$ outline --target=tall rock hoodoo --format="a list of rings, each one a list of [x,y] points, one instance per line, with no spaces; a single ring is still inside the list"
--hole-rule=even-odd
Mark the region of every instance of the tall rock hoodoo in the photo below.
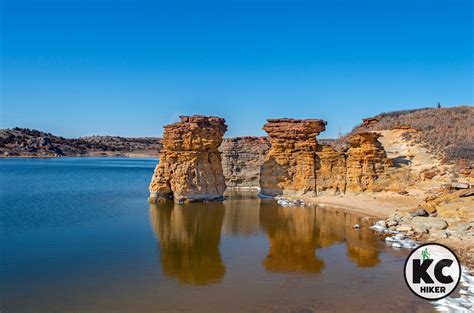
[[[318,119],[306,119],[300,120],[283,118],[285,119],[269,119],[263,128],[268,134],[271,145],[270,149],[261,168],[260,185],[262,194],[274,196],[278,195],[299,196],[303,195],[316,196],[316,151],[317,145],[316,136],[325,129],[326,122]]]
[[[160,154],[159,163],[156,168],[150,186],[150,202],[172,201],[177,202],[187,202],[222,199],[226,186],[221,161],[221,156],[218,149],[222,142],[227,127],[223,118],[210,116],[193,115],[195,116],[180,116],[180,122],[164,126],[163,148]]]

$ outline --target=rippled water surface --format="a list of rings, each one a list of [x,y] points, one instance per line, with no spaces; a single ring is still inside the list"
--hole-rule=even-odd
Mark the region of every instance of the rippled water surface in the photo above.
[[[157,160],[112,158],[64,158],[60,159],[0,159],[0,175],[1,257],[0,282],[1,312],[336,312],[424,312],[433,310],[430,305],[411,294],[405,286],[402,270],[407,253],[390,249],[366,227],[356,230],[351,226],[361,222],[358,216],[333,209],[313,208],[281,208],[271,200],[247,199],[229,199],[221,203],[149,205],[147,187]]]

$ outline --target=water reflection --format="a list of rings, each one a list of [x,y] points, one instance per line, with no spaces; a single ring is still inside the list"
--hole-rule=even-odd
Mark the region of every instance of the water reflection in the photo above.
[[[158,239],[161,251],[161,262],[164,274],[170,277],[175,278],[181,283],[196,285],[200,285],[218,282],[224,277],[225,269],[218,246],[220,241],[221,231],[224,215],[224,209],[223,204],[217,202],[204,205],[182,205],[178,204],[150,205],[150,216],[153,229]]]
[[[221,234],[228,236],[242,236],[255,235],[261,232],[265,233],[269,244],[268,252],[262,264],[267,271],[276,272],[298,272],[318,274],[325,268],[325,262],[317,253],[318,249],[330,247],[335,244],[346,244],[346,259],[360,267],[372,267],[379,263],[380,244],[368,228],[354,229],[352,225],[361,223],[360,217],[336,210],[317,207],[291,208],[280,207],[272,201],[255,199],[240,199],[209,203],[150,205],[150,214],[152,225],[159,242],[161,253],[161,262],[164,274],[186,284],[201,285],[220,281],[224,277],[225,269],[219,250]]]
[[[226,235],[243,236],[254,235],[259,233],[260,225],[259,211],[260,209],[260,199],[245,199],[243,200],[236,200],[224,201],[225,214],[222,232]]]
[[[316,230],[316,213],[315,209],[294,208],[276,208],[270,205],[262,205],[260,212],[260,218],[262,226],[267,234],[269,241],[269,252],[266,258],[263,262],[263,266],[269,271],[286,272],[291,272],[295,271],[300,272],[319,273],[324,265],[324,261],[316,257],[315,252],[318,242],[318,234]]]
[[[360,217],[350,213],[329,209],[325,209],[316,207],[316,229],[318,233],[318,247],[328,247],[336,243],[345,242],[347,247],[347,254],[349,261],[353,262],[359,267],[368,267],[377,265],[380,261],[379,257],[380,249],[380,244],[368,227],[363,227],[359,229],[354,229],[353,225],[362,223]]]

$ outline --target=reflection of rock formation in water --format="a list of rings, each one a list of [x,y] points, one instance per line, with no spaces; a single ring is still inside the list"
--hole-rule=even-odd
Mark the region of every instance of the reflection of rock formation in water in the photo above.
[[[260,218],[262,226],[266,230],[270,245],[269,252],[266,258],[263,262],[264,267],[269,271],[288,272],[296,271],[298,272],[319,273],[324,265],[323,261],[317,258],[315,254],[315,250],[317,243],[317,235],[315,231],[315,209],[303,208],[276,208],[272,206],[262,206],[260,212]]]
[[[340,243],[346,242],[348,259],[360,267],[370,267],[379,263],[379,248],[376,240],[368,228],[353,229],[353,225],[360,222],[359,218],[353,215],[342,212],[317,208],[280,208],[276,209],[272,206],[263,205],[260,211],[260,218],[262,226],[266,230],[270,244],[269,254],[262,264],[267,270],[287,272],[294,271],[319,273],[324,265],[324,262],[316,257],[315,250],[328,247]]]
[[[224,209],[222,203],[211,203],[201,204],[197,203],[188,205],[170,204],[158,205],[150,204],[150,217],[153,229],[159,241],[161,252],[161,261],[164,274],[177,279],[182,283],[197,285],[207,284],[220,281],[225,273],[225,267],[222,261],[218,246],[219,246],[221,231],[224,215]]]
[[[380,263],[379,252],[380,248],[378,246],[377,242],[374,238],[373,232],[366,228],[362,228],[358,230],[351,230],[346,232],[347,252],[348,256],[351,261],[355,262],[358,267],[371,267],[376,265]]]
[[[259,233],[260,224],[259,219],[260,199],[242,199],[240,200],[224,201],[225,213],[222,232],[227,235],[253,235]]]
[[[316,230],[318,233],[318,247],[328,247],[336,243],[345,241],[347,245],[347,255],[350,261],[354,261],[358,267],[368,267],[376,265],[380,262],[379,255],[379,249],[377,240],[366,226],[359,229],[354,229],[352,225],[361,224],[360,217],[344,212],[333,210],[329,210],[317,209],[316,214],[317,225]]]
[[[195,115],[193,116],[180,116],[181,121],[164,127],[163,148],[160,154],[160,160],[155,170],[150,186],[150,202],[174,200],[176,202],[183,202],[222,199],[225,188],[225,180],[221,163],[221,156],[218,150],[227,127],[224,118]]]

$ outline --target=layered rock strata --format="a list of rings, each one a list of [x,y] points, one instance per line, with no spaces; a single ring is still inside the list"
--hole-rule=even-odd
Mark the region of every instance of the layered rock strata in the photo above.
[[[385,188],[383,182],[378,180],[384,172],[385,168],[391,165],[391,161],[387,157],[386,152],[378,138],[382,136],[378,133],[372,132],[365,132],[361,133],[357,133],[349,138],[349,143],[350,147],[347,152],[346,167],[346,190],[354,192],[375,191],[381,191]]]
[[[269,119],[263,128],[268,134],[271,145],[270,149],[261,168],[260,186],[262,194],[274,196],[279,195],[299,196],[303,195],[316,196],[316,152],[317,144],[316,137],[320,132],[325,130],[326,121],[315,119],[295,120],[297,119]]]
[[[219,149],[222,154],[222,165],[227,187],[245,187],[258,188],[260,185],[260,169],[265,159],[265,157],[270,147],[270,143],[266,137],[237,137],[233,138],[225,138]]]
[[[346,192],[346,176],[347,172],[346,163],[346,154],[336,151],[331,145],[318,145],[316,153],[316,186],[318,195],[327,194],[341,194]]]
[[[272,119],[263,128],[269,135],[271,147],[262,166],[260,181],[262,194],[273,196],[279,195],[290,196],[314,196],[326,194],[339,194],[349,192],[380,191],[385,189],[384,171],[391,164],[382,145],[378,139],[381,135],[374,132],[363,132],[352,135],[349,139],[349,149],[345,152],[336,151],[332,146],[318,144],[316,137],[320,132],[325,130],[325,122],[321,120]]]
[[[218,149],[222,142],[227,127],[223,118],[210,116],[193,115],[195,116],[180,116],[180,122],[164,126],[163,148],[160,154],[160,161],[156,168],[149,188],[151,202],[163,201],[186,202],[222,199],[226,186],[221,161],[221,156]]]

